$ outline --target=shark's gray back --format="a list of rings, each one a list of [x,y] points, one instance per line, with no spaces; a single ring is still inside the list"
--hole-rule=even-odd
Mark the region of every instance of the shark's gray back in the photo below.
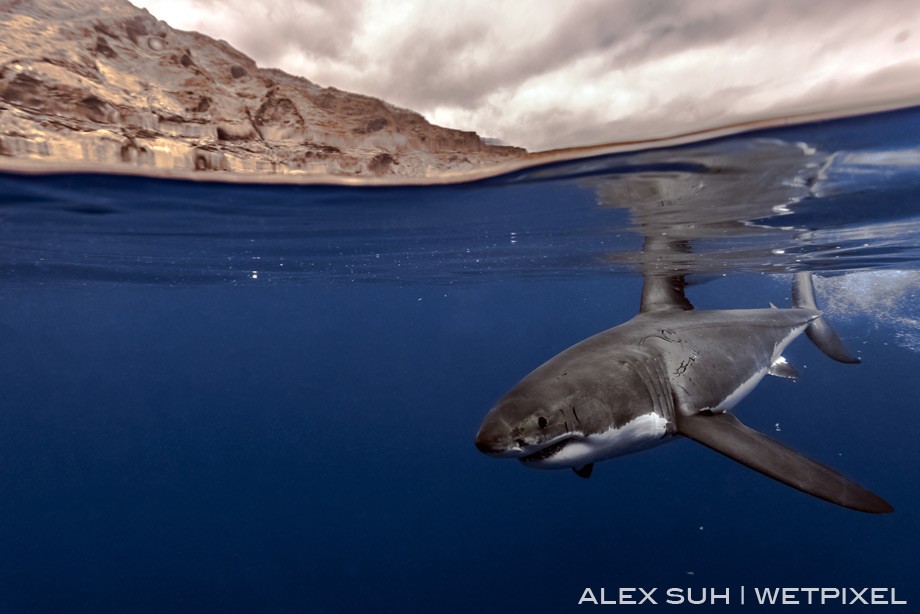
[[[622,326],[629,327],[638,347],[659,357],[670,383],[678,411],[692,414],[700,411],[730,409],[733,394],[743,391],[746,383],[752,387],[764,375],[788,343],[803,332],[808,323],[821,315],[817,310],[794,308],[782,309],[674,311],[649,315],[641,314]]]

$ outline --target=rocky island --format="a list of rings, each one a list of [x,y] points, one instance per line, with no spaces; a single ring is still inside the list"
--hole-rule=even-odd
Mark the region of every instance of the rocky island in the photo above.
[[[524,149],[487,144],[475,133],[433,126],[421,115],[374,98],[325,87],[275,69],[265,69],[226,43],[195,32],[178,31],[124,0],[9,0],[0,2],[0,168],[29,161],[41,169],[41,164],[132,172],[187,175],[237,175],[252,179],[288,175],[307,179],[330,176],[420,178],[473,171],[525,158]]]

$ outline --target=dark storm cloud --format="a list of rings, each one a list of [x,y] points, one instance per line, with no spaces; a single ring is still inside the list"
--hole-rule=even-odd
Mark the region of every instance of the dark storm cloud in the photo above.
[[[652,134],[688,132],[688,126],[742,120],[747,113],[778,113],[807,104],[843,104],[859,96],[858,82],[871,83],[875,92],[897,92],[892,80],[903,74],[902,84],[918,82],[911,66],[920,58],[920,16],[915,0],[811,0],[713,0],[704,3],[679,0],[584,0],[579,2],[470,0],[442,4],[411,0],[391,4],[383,0],[281,0],[258,2],[239,0],[137,0],[148,2],[152,12],[167,20],[186,18],[184,25],[227,40],[264,66],[278,67],[324,85],[371,95],[422,113],[446,125],[485,133],[533,149],[590,144]],[[871,76],[901,62],[906,68],[873,81]]]
[[[547,14],[546,18],[552,21],[560,20],[547,35],[519,48],[503,50],[499,43],[497,53],[465,61],[459,60],[467,51],[477,48],[486,37],[502,38],[503,34],[495,30],[495,24],[476,22],[469,23],[448,40],[436,39],[436,32],[426,27],[415,33],[412,40],[404,40],[388,56],[400,59],[385,67],[386,74],[380,77],[381,83],[401,83],[401,97],[421,107],[443,104],[468,108],[476,107],[487,96],[497,90],[512,88],[536,76],[554,71],[598,51],[617,48],[628,35],[625,29],[609,17],[612,5],[608,2],[595,1],[579,3],[578,10],[567,15]],[[430,41],[435,44],[419,45],[419,40]]]
[[[374,94],[398,98],[404,104],[420,108],[443,105],[472,109],[498,89],[512,89],[526,81],[563,68],[589,56],[603,56],[606,69],[621,70],[693,48],[736,40],[743,51],[744,42],[756,43],[795,29],[821,46],[826,28],[839,16],[861,11],[867,19],[890,20],[893,13],[916,13],[916,0],[888,0],[882,5],[868,5],[862,0],[727,0],[689,3],[683,0],[591,0],[535,6],[552,26],[545,35],[528,42],[510,41],[502,45],[503,32],[501,23],[490,23],[488,14],[477,16],[476,11],[449,25],[437,20],[437,7],[393,34],[376,49],[357,52],[354,45],[362,26],[368,0],[286,0],[279,2],[253,2],[241,0],[192,0],[191,4],[209,10],[230,12],[237,18],[232,28],[222,36],[256,58],[261,65],[274,66],[293,49],[316,62],[364,62],[357,67],[373,85]],[[484,55],[474,53],[491,40],[495,52]]]
[[[221,36],[243,50],[265,66],[276,66],[284,55],[294,49],[312,56],[335,59],[342,58],[352,47],[354,32],[361,26],[362,0],[288,0],[284,2],[256,2],[236,0],[192,0],[191,4],[206,10],[228,12],[234,19],[234,25]]]
[[[560,3],[546,18],[559,21],[548,34],[512,52],[492,54],[474,61],[460,61],[465,52],[478,46],[488,35],[501,36],[494,24],[473,21],[459,25],[448,38],[438,38],[436,30],[424,24],[381,54],[391,60],[379,67],[380,73],[371,76],[382,96],[399,97],[403,104],[420,108],[442,105],[473,108],[481,104],[485,97],[500,89],[512,89],[530,79],[565,67],[589,56],[602,56],[607,70],[627,70],[637,65],[695,48],[735,41],[743,52],[745,43],[762,43],[776,36],[787,36],[791,30],[799,32],[809,48],[824,45],[825,35],[837,16],[855,12],[864,13],[869,20],[890,21],[893,13],[913,14],[916,10],[915,0],[894,0],[881,6],[869,6],[861,0],[830,0],[806,2],[775,0],[748,0],[696,3],[673,0],[653,0],[646,2],[581,2],[568,14],[557,14],[572,5]]]
[[[737,17],[745,12],[734,7],[731,14],[694,16],[692,5],[674,0],[656,0],[642,3],[593,1],[579,3],[576,11],[566,15],[548,14],[547,18],[558,22],[547,35],[513,52],[493,55],[474,62],[458,62],[457,58],[467,49],[478,45],[492,25],[484,23],[471,23],[449,40],[437,40],[435,30],[423,25],[411,38],[402,41],[386,55],[400,60],[382,68],[387,72],[378,78],[381,83],[399,83],[399,94],[403,99],[420,107],[442,104],[470,108],[480,104],[485,96],[501,88],[512,88],[536,76],[557,70],[590,55],[603,54],[612,68],[624,69],[639,61],[648,61],[665,54],[673,53],[704,40],[709,44],[726,37],[743,21]],[[570,6],[560,3],[556,11],[562,11]],[[386,87],[387,94],[396,91]]]

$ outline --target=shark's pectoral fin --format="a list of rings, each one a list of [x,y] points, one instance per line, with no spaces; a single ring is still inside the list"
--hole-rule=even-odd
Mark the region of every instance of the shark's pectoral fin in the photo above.
[[[580,477],[585,479],[589,478],[592,474],[594,466],[594,463],[590,463],[578,468],[573,467],[574,473]]]
[[[678,416],[677,429],[679,433],[704,445],[746,466],[803,492],[847,508],[870,513],[888,513],[894,510],[887,502],[833,470],[787,447],[744,425],[731,414],[700,414],[689,416]]]
[[[797,370],[783,357],[781,356],[775,360],[768,371],[768,374],[773,376],[792,379],[796,379],[800,376]]]

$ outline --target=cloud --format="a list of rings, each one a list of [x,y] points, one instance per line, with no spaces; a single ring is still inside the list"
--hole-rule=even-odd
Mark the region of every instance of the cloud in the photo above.
[[[195,30],[227,40],[265,66],[276,67],[291,51],[334,60],[342,58],[350,51],[352,40],[351,34],[360,26],[362,4],[360,0],[324,0],[272,2],[261,3],[213,0],[193,0],[189,2],[176,2],[172,0],[154,0],[137,3],[175,27]]]
[[[810,105],[846,104],[848,97],[872,97],[862,86],[871,82],[882,95],[904,94],[905,81],[895,68],[920,66],[920,17],[912,0],[817,0],[805,3],[788,0],[724,0],[697,4],[675,0],[558,2],[554,0],[467,0],[463,2],[435,3],[414,0],[392,3],[381,0],[277,0],[268,3],[239,0],[137,0],[142,5],[174,27],[193,29],[224,39],[256,59],[259,65],[277,67],[321,84],[372,95],[420,112],[437,123],[475,131],[534,149],[590,144],[694,130],[699,126],[741,120],[755,114],[776,114]]]

